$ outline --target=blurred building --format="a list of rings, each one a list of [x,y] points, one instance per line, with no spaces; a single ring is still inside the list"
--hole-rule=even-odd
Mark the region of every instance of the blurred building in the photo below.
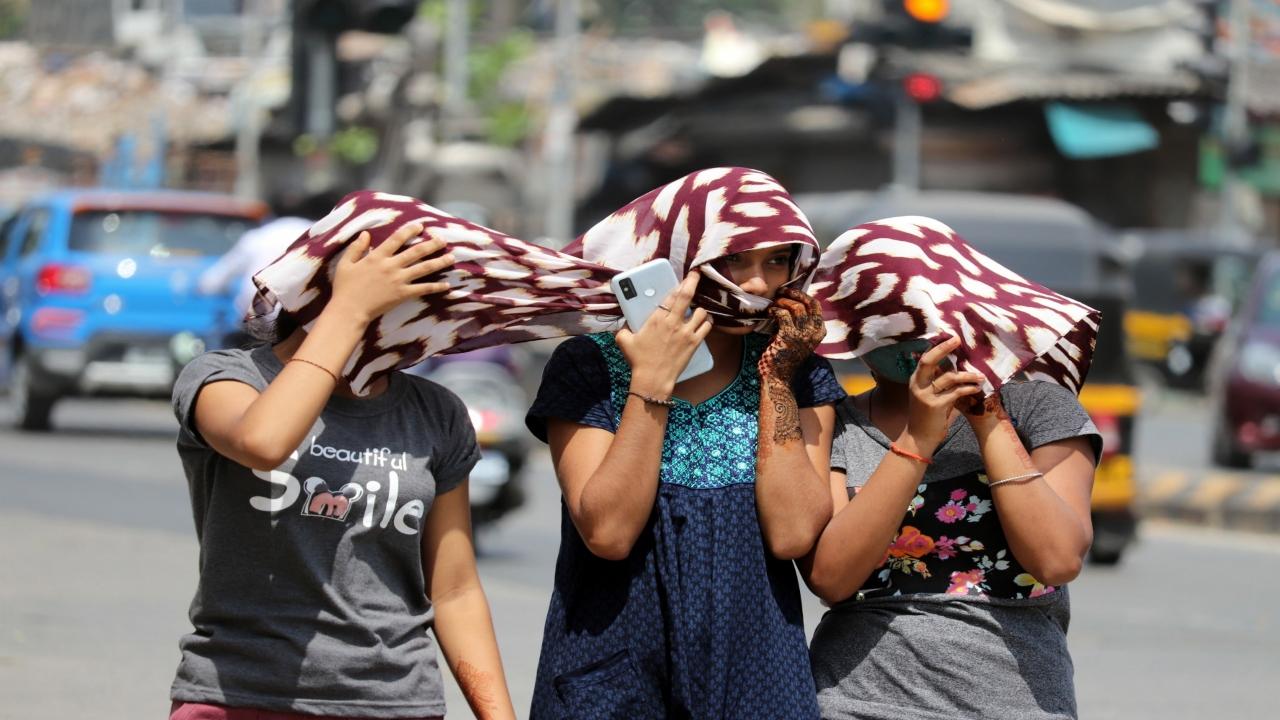
[[[288,96],[288,0],[42,0],[32,3],[25,26],[26,42],[0,43],[0,98],[7,110],[0,118],[0,141],[42,148],[59,148],[89,163],[91,171],[42,166],[65,183],[84,183],[86,178],[116,185],[164,185],[226,191],[234,188],[238,170],[234,151],[235,135],[249,112],[283,104]],[[41,151],[42,159],[56,155]]]
[[[814,40],[804,52],[775,53],[739,78],[707,78],[697,87],[657,96],[620,92],[585,113],[579,128],[583,144],[605,148],[602,181],[583,198],[580,225],[690,168],[714,163],[748,165],[768,171],[797,193],[872,190],[894,182],[923,188],[1009,192],[1061,197],[1115,226],[1182,227],[1213,223],[1220,193],[1203,177],[1205,137],[1212,137],[1225,95],[1220,81],[1197,69],[1213,48],[1206,42],[1202,10],[1192,3],[1157,0],[886,0],[853,4],[842,39],[832,45]],[[919,129],[904,141],[903,118],[918,117]],[[1276,83],[1280,73],[1255,72],[1255,84]]]

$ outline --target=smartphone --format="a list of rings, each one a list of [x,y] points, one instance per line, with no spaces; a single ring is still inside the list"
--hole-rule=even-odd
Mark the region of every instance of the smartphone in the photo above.
[[[679,284],[670,261],[659,258],[620,273],[611,280],[611,289],[617,298],[628,326],[632,332],[638,332],[648,318]],[[710,371],[715,363],[707,345],[702,341],[695,350],[688,364],[676,380],[680,382]],[[686,318],[692,313],[686,311]]]

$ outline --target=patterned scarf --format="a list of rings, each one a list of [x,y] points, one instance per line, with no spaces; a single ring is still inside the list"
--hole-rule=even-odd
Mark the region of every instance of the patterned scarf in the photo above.
[[[823,303],[828,333],[817,352],[829,358],[857,358],[872,350],[908,340],[923,339],[935,344],[958,334],[962,345],[952,354],[957,368],[985,375],[988,395],[1019,372],[1031,379],[1049,380],[1078,393],[1088,372],[1101,316],[1098,311],[1025,279],[972,248],[948,226],[927,217],[897,217],[866,223],[844,233],[824,252],[809,291]]]
[[[973,249],[946,225],[925,217],[895,218],[864,224],[841,235],[821,256],[808,222],[779,183],[762,172],[739,168],[716,168],[696,172],[650,192],[609,216],[561,251],[541,247],[455,217],[410,197],[366,191],[351,194],[254,279],[259,289],[254,312],[285,311],[303,328],[312,325],[331,295],[334,262],[361,231],[369,230],[375,248],[404,223],[422,222],[424,237],[442,238],[458,262],[442,276],[453,286],[450,292],[405,302],[371,323],[343,371],[353,391],[362,396],[379,376],[433,356],[537,339],[583,334],[616,328],[621,313],[608,283],[617,272],[656,258],[669,258],[680,278],[695,267],[704,274],[693,303],[708,310],[718,325],[767,328],[767,299],[748,294],[732,281],[722,262],[727,255],[785,244],[798,247],[788,284],[806,290],[823,304],[828,333],[818,353],[830,358],[852,358],[900,341],[922,339],[935,343],[958,334],[963,343],[955,353],[956,367],[984,374],[990,393],[1016,374],[1053,381],[1078,393],[1087,373],[1100,318],[1097,311],[1026,280]]]
[[[258,290],[253,313],[264,315],[285,311],[302,327],[310,328],[331,296],[335,261],[361,231],[369,231],[374,248],[405,223],[421,222],[424,236],[444,239],[457,264],[442,276],[453,288],[449,292],[403,303],[371,323],[343,371],[354,393],[363,395],[380,375],[415,364],[432,355],[457,353],[489,346],[614,329],[621,314],[608,282],[617,272],[656,258],[669,258],[679,278],[695,267],[704,274],[693,303],[708,310],[720,325],[763,325],[769,300],[746,293],[730,280],[720,261],[730,254],[785,244],[798,246],[790,283],[803,287],[818,262],[818,247],[807,221],[778,182],[761,172],[739,168],[717,168],[697,172],[645,194],[599,223],[561,252],[534,245],[450,215],[410,197],[366,191],[351,194],[254,278]]]

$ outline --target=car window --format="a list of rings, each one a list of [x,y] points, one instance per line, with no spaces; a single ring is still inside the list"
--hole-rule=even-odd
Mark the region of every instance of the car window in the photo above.
[[[1227,299],[1234,311],[1240,307],[1245,299],[1255,266],[1256,258],[1244,257],[1225,257],[1218,263],[1214,265],[1212,282],[1215,294]]]
[[[38,209],[29,213],[30,220],[23,235],[19,252],[19,257],[27,257],[38,249],[46,227],[48,218],[48,210]]]
[[[1273,272],[1266,281],[1266,285],[1263,289],[1257,319],[1257,324],[1266,327],[1280,327],[1280,272]]]
[[[1065,292],[1075,289],[1094,287],[1099,281],[1099,259],[1094,249],[1086,243],[1080,228],[1060,224],[1019,221],[1003,223],[984,218],[961,217],[949,224],[973,246],[997,262],[1028,279],[1053,289]]]
[[[257,223],[244,217],[186,212],[140,210],[117,211],[89,211],[77,213],[72,222],[69,249],[80,252],[99,254],[163,257],[174,255],[191,256],[208,256],[225,254],[242,235]]]
[[[14,213],[4,220],[0,225],[0,264],[3,264],[10,246],[10,239],[17,221],[18,214]]]

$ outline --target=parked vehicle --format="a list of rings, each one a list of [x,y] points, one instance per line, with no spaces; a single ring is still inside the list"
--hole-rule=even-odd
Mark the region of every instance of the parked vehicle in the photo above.
[[[267,213],[265,205],[220,195],[166,191],[63,190],[34,198],[0,228],[0,383],[7,384],[18,427],[30,430],[49,430],[52,408],[60,398],[75,395],[167,396],[178,369],[216,336],[220,316],[225,314],[224,298],[200,296],[194,285],[199,274]]]
[[[1273,251],[1262,259],[1240,310],[1225,334],[1210,365],[1209,385],[1214,424],[1211,455],[1215,463],[1230,468],[1247,468],[1253,464],[1254,453],[1280,450],[1280,252]]]
[[[519,351],[509,347],[495,347],[456,355],[440,356],[410,370],[444,386],[457,395],[467,407],[481,450],[481,458],[470,474],[470,500],[473,521],[477,528],[488,526],[524,504],[523,472],[530,449],[530,438],[523,421],[530,402],[520,382],[521,365]]]
[[[797,204],[807,213],[819,237],[828,242],[858,223],[894,216],[925,215],[947,223],[976,248],[1017,273],[1100,310],[1103,318],[1088,378],[1079,399],[1103,436],[1104,448],[1095,476],[1092,503],[1094,538],[1090,557],[1096,564],[1116,564],[1136,534],[1136,485],[1131,457],[1136,417],[1141,404],[1125,342],[1123,322],[1131,290],[1112,235],[1081,209],[1061,201],[1038,197],[958,192],[925,191],[921,192],[850,193],[796,197]],[[846,362],[836,367],[848,392],[866,392],[874,383],[860,363]]]
[[[1247,239],[1212,231],[1147,230],[1126,232],[1126,239],[1136,244],[1137,255],[1132,265],[1134,296],[1132,305],[1125,316],[1125,331],[1135,359],[1157,369],[1170,387],[1197,390],[1202,389],[1206,367],[1214,347],[1241,301],[1259,254],[1247,245]]]

